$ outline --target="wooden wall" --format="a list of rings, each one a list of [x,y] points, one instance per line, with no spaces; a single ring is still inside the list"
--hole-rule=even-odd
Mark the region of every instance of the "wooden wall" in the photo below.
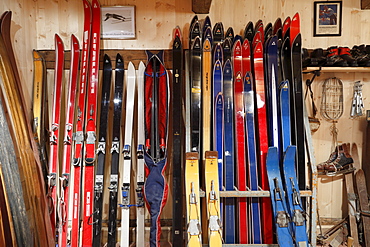
[[[301,28],[303,40],[303,47],[310,48],[320,47],[325,48],[332,45],[347,46],[351,47],[356,44],[370,44],[370,10],[360,10],[360,0],[343,0],[343,20],[342,37],[313,37],[313,0],[304,1],[290,0],[273,1],[269,0],[213,0],[209,15],[213,23],[220,21],[224,23],[225,28],[232,26],[237,33],[242,31],[248,21],[256,21],[261,18],[265,23],[274,22],[277,17],[284,19],[288,16],[293,16],[295,12],[299,12],[301,16]],[[31,105],[32,83],[32,49],[54,49],[53,37],[56,32],[61,36],[65,43],[66,50],[70,47],[69,42],[71,34],[75,34],[81,41],[83,24],[83,8],[80,0],[1,0],[0,5],[0,11],[13,10],[12,33],[16,56],[24,84],[28,105]],[[136,32],[137,38],[133,40],[104,40],[101,48],[148,49],[168,49],[171,45],[172,30],[176,25],[180,26],[186,37],[189,29],[189,23],[194,14],[191,10],[191,0],[100,0],[102,6],[123,5],[136,5]],[[313,86],[318,107],[319,105],[322,81],[327,77],[336,76],[342,79],[345,87],[344,103],[345,107],[343,115],[338,124],[339,134],[338,141],[356,143],[361,157],[362,145],[362,139],[366,126],[366,122],[364,117],[353,120],[349,118],[350,103],[352,98],[352,88],[354,80],[361,80],[364,84],[364,96],[365,108],[369,110],[370,102],[366,99],[370,90],[367,85],[370,73],[323,73],[315,82]],[[325,179],[321,177],[319,191],[320,216],[327,217],[341,218],[347,208],[342,208],[342,182],[340,178]],[[329,132],[329,124],[319,116],[322,124],[318,132],[313,135],[316,160],[320,163],[328,158],[331,148],[331,136]],[[168,206],[164,218],[170,217],[171,211]],[[207,15],[199,15],[200,20]]]

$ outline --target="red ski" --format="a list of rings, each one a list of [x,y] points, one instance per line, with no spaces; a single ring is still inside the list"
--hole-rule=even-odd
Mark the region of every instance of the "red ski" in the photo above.
[[[241,73],[242,73],[242,50],[241,41],[237,40],[234,44],[233,49],[234,87],[234,100],[235,122],[235,141],[237,180],[237,186],[239,191],[246,191],[247,185],[246,176],[247,172],[246,167],[247,162],[246,159],[245,128],[244,113],[243,90],[244,86],[244,78]],[[247,208],[247,198],[242,198],[238,198],[237,208],[238,212],[238,224],[240,233],[239,236],[239,244],[248,244]]]
[[[96,133],[96,121],[98,80],[99,64],[100,34],[101,9],[98,0],[93,0],[91,5],[92,11],[92,19],[89,64],[89,71],[88,78],[89,76],[88,93],[85,115],[86,127],[86,145],[84,177],[83,215],[82,220],[83,220],[82,233],[82,246],[92,246],[92,225],[91,218],[93,211],[94,180],[94,170]]]
[[[299,13],[296,13],[293,17],[290,24],[290,43],[292,48],[293,42],[294,42],[296,37],[300,32],[300,18]]]
[[[67,246],[68,225],[69,189],[69,183],[71,162],[72,146],[72,135],[74,120],[75,99],[77,82],[78,69],[80,53],[79,43],[76,37],[73,34],[71,37],[71,62],[69,78],[68,91],[66,121],[65,126],[63,159],[62,168],[60,192],[59,205],[60,218],[59,227],[60,228],[59,235],[58,244],[60,247]]]
[[[82,56],[78,96],[77,114],[76,125],[76,131],[74,134],[74,141],[75,149],[74,147],[73,172],[73,201],[72,220],[70,240],[71,247],[78,247],[79,234],[80,222],[80,198],[81,190],[80,186],[81,182],[81,169],[83,153],[84,131],[84,115],[85,111],[86,91],[87,77],[88,63],[90,43],[91,21],[91,8],[90,4],[87,0],[83,0],[84,12],[84,28],[83,37]]]
[[[56,233],[57,221],[57,181],[59,165],[58,157],[59,157],[58,147],[59,137],[60,111],[61,101],[62,85],[64,66],[64,46],[63,42],[59,36],[55,33],[55,45],[56,61],[55,65],[54,86],[52,113],[52,119],[50,129],[50,145],[49,164],[48,187],[48,196],[51,201],[50,213],[51,219],[51,223],[53,228],[53,232]]]

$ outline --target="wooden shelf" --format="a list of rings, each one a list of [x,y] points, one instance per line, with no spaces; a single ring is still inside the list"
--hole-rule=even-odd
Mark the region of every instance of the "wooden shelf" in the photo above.
[[[370,67],[308,67],[303,69],[303,72],[309,72],[317,70],[320,70],[321,73],[359,73],[361,72],[366,73],[370,72]]]

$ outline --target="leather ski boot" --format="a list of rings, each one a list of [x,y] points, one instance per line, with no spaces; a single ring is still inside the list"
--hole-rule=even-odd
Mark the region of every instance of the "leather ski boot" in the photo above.
[[[352,56],[350,52],[350,48],[346,47],[339,47],[339,56],[346,61],[348,65],[354,67],[358,66],[356,59],[353,57]]]
[[[306,67],[310,66],[311,62],[311,59],[308,52],[307,48],[302,48],[302,67],[306,68]]]
[[[366,52],[366,47],[365,45],[361,45],[359,46],[355,45],[350,52],[352,56],[353,57],[355,58],[359,66],[370,66],[370,54],[369,56]]]
[[[338,156],[338,145],[335,149],[335,151],[331,153],[328,160],[320,163],[317,165],[317,169],[321,171],[325,170],[326,166],[332,162],[335,161]]]
[[[325,170],[329,171],[330,172],[342,171],[348,169],[353,162],[353,160],[351,156],[348,152],[347,144],[343,144],[339,146],[339,150],[337,158],[332,162],[326,165]]]
[[[326,59],[324,55],[323,49],[322,48],[319,48],[315,49],[311,52],[310,57],[311,62],[311,66],[319,66],[323,65]]]
[[[327,49],[326,64],[328,66],[348,66],[348,65],[344,59],[339,56],[338,46],[332,46]]]

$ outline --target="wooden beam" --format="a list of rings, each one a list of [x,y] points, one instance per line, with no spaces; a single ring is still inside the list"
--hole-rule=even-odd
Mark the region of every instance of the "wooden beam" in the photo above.
[[[208,14],[210,9],[210,7],[212,0],[192,0],[192,11],[196,14]]]
[[[370,0],[361,0],[361,9],[370,9]]]

